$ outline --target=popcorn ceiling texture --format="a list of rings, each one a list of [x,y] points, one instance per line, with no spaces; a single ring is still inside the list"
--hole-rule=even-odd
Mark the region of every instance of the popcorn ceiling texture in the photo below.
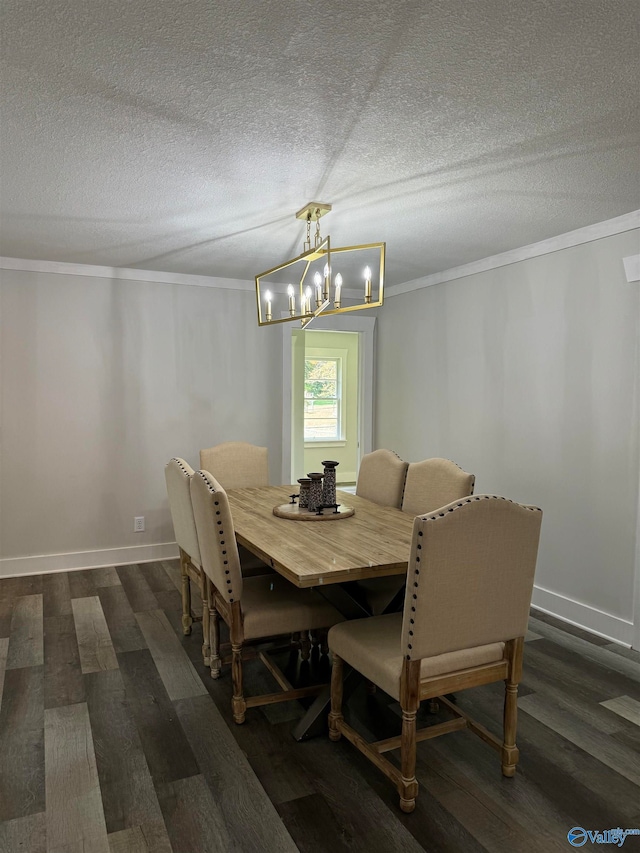
[[[292,216],[309,199],[331,202],[335,209],[322,223],[336,245],[383,239],[388,242],[388,284],[396,284],[617,216],[640,207],[638,143],[640,134],[637,0],[446,0],[411,2],[285,0],[220,2],[208,0],[87,2],[83,0],[6,0],[3,25],[2,255],[247,279],[302,248],[303,227]]]

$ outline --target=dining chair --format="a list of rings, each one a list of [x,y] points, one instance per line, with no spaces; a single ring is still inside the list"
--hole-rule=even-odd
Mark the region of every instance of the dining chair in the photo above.
[[[404,612],[355,620],[331,628],[328,637],[333,659],[329,737],[336,742],[343,734],[395,784],[400,796],[400,808],[407,813],[413,811],[419,788],[415,774],[417,742],[467,727],[500,753],[503,776],[513,777],[519,757],[516,741],[517,693],[522,671],[523,638],[526,632],[534,577],[542,514],[537,507],[521,505],[498,496],[482,495],[455,501],[433,513],[417,516],[414,523]],[[370,744],[345,722],[342,713],[343,660],[400,703],[402,714],[402,735]],[[447,693],[505,680],[503,735],[500,740],[446,697]],[[453,719],[416,731],[416,714],[421,700],[435,698],[453,714]],[[400,769],[382,754],[400,748]]]
[[[283,692],[244,697],[242,663],[246,643],[306,630],[328,628],[343,620],[343,616],[319,594],[311,589],[299,589],[278,574],[242,578],[232,517],[226,492],[209,472],[199,470],[191,480],[191,494],[203,568],[209,579],[210,637],[211,653],[210,657],[211,677],[220,678],[223,663],[227,662],[221,654],[219,626],[220,616],[229,628],[231,644],[231,662],[233,685],[232,709],[234,721],[239,724],[244,722],[247,708],[318,694],[325,685],[315,685],[294,689],[273,661],[261,650],[258,655],[274,677]]]
[[[408,465],[401,506],[402,511],[415,516],[433,511],[451,502],[473,494],[475,476],[462,470],[455,462],[441,458],[432,458]],[[384,578],[375,579],[359,582],[373,614],[381,614],[391,603],[404,585],[404,577],[400,581],[396,575]]]
[[[241,488],[257,488],[269,486],[268,467],[268,449],[245,442],[228,441],[207,449],[200,450],[200,468],[211,473],[225,490]],[[273,570],[256,556],[242,546],[238,546],[243,575],[247,577],[255,575],[272,573]]]
[[[177,543],[179,547],[181,576],[182,618],[183,633],[187,635],[191,634],[193,619],[191,608],[191,596],[190,579],[196,583],[201,592],[202,604],[203,641],[202,652],[205,665],[209,665],[209,619],[208,598],[205,575],[202,569],[201,556],[195,524],[190,491],[190,484],[194,471],[185,460],[174,456],[165,467],[165,476],[170,510]]]
[[[454,462],[447,459],[437,457],[409,464],[407,472],[401,508],[402,511],[414,516],[427,513],[458,499],[473,495],[475,475],[466,472]]]
[[[218,482],[224,489],[251,488],[265,487],[269,485],[268,466],[268,449],[245,442],[239,441],[228,441],[207,449],[200,450],[200,466],[201,470],[212,472]]]
[[[379,449],[363,456],[360,464],[356,486],[356,495],[381,505],[392,506],[400,508],[401,504],[408,464],[392,451],[385,449]]]

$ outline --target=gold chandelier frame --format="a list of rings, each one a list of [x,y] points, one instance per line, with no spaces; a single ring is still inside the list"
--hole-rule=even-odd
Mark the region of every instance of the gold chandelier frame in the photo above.
[[[301,254],[255,276],[258,326],[274,325],[299,320],[302,328],[306,328],[316,317],[332,315],[381,306],[384,300],[385,242],[372,243],[332,248],[330,237],[323,238],[320,232],[319,219],[331,210],[330,204],[311,202],[296,213],[296,218],[306,220],[306,240]],[[333,274],[333,265],[342,253],[356,253],[365,250],[372,258],[374,252],[379,252],[379,260],[372,269],[368,263],[365,269],[362,302],[353,302],[353,289],[348,289],[352,282],[343,283],[341,274]],[[268,288],[267,278],[290,268],[294,265],[301,265],[301,272],[287,286],[287,298],[288,311],[282,311],[283,316],[274,316],[273,305],[273,294]],[[311,244],[311,221],[317,222],[313,248]],[[313,288],[310,282],[310,272],[314,271]],[[281,295],[282,282],[277,283]]]

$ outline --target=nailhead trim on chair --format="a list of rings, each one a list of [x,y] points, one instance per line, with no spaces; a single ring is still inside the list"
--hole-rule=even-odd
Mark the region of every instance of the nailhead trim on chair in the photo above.
[[[211,494],[214,495],[219,494],[212,486],[205,475],[201,470],[196,473],[201,476]],[[231,587],[231,580],[227,577],[226,584],[230,586],[227,592],[230,597],[228,602],[233,603],[234,600],[233,595],[233,591]],[[221,528],[218,532],[219,536],[224,536],[224,530]],[[225,541],[223,538],[219,543],[220,547],[225,544]],[[227,555],[227,550],[222,550],[221,552],[223,556]],[[224,574],[228,575],[230,574],[230,570],[226,569]],[[224,565],[228,565],[228,560],[224,559],[223,562]],[[215,501],[214,503],[217,508],[219,505],[219,501]],[[222,525],[222,521],[218,519],[217,525]],[[216,515],[221,515],[220,510],[216,510]]]
[[[408,464],[397,452],[393,450],[389,450],[389,452],[393,453],[398,459],[407,465],[407,467],[405,470],[405,474],[402,488],[402,492],[400,500],[400,508],[402,505],[404,498],[408,468]]]
[[[454,507],[450,507],[446,512],[452,512],[466,503],[485,499],[490,500],[501,500],[512,503],[515,501],[500,496],[492,495],[482,495],[480,496],[472,496],[460,502]],[[418,517],[422,520],[426,521],[431,520],[436,520],[441,517],[444,517],[445,513],[439,513],[431,515],[426,514]],[[532,506],[527,506],[520,504],[524,508],[533,511],[537,511],[541,512],[540,508]],[[421,537],[422,533],[420,530],[419,534]]]
[[[185,475],[185,476],[189,477],[191,476],[184,466],[182,460],[174,456],[166,466],[167,468],[171,461],[172,462],[176,462],[182,471]]]
[[[485,500],[501,500],[512,503],[515,501],[500,496],[490,495],[482,495],[480,496],[473,496],[457,503],[455,507],[450,507],[447,511],[447,513],[453,512],[458,508],[473,501]],[[437,514],[418,516],[423,521],[437,520],[445,516],[445,513],[435,513]],[[537,507],[518,504],[527,510],[541,512],[542,510]],[[412,648],[412,644],[408,643],[406,648],[410,651]],[[418,586],[418,580],[414,584],[414,589],[417,591]],[[418,531],[418,537],[423,537],[423,531]],[[417,600],[417,592],[413,593],[413,600]],[[413,625],[416,621],[410,617],[410,624]],[[416,563],[420,563],[420,557],[416,555]],[[419,569],[415,568],[415,575],[419,575]],[[413,605],[410,610],[414,613],[416,609]],[[409,630],[409,636],[413,636],[413,630]],[[422,546],[418,543],[417,550],[421,550]],[[410,660],[410,654],[406,654],[406,659]]]

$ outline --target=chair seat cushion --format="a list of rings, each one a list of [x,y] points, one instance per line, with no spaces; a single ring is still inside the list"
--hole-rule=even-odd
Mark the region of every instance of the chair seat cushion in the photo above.
[[[395,699],[399,699],[401,673],[403,658],[401,647],[402,612],[344,622],[331,628],[328,635],[329,646],[332,651]],[[421,679],[455,672],[471,667],[499,661],[503,658],[504,643],[495,643],[487,645],[454,651],[423,659],[421,666]]]
[[[342,621],[344,617],[318,593],[311,589],[299,589],[278,574],[273,574],[246,578],[243,586],[242,607],[244,618],[244,635],[246,640],[285,634],[305,630],[330,627]]]

